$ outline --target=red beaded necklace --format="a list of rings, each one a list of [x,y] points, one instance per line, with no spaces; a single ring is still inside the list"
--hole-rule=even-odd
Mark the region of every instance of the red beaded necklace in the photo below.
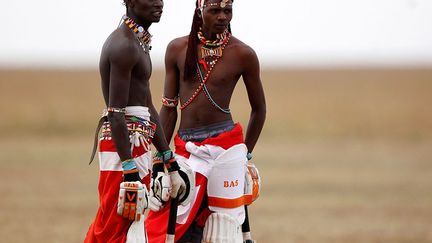
[[[180,110],[182,110],[186,108],[197,96],[201,91],[208,80],[211,73],[214,67],[218,61],[221,57],[222,56],[216,56],[215,60],[211,62],[210,66],[208,69],[206,74],[204,78],[198,87],[195,91],[193,95],[184,103],[180,106]],[[228,43],[231,36],[229,32],[226,35],[226,37],[224,42],[221,47],[222,49],[223,50],[226,46]],[[199,78],[199,74],[198,72],[198,76]],[[200,66],[196,67],[199,68],[199,67]]]

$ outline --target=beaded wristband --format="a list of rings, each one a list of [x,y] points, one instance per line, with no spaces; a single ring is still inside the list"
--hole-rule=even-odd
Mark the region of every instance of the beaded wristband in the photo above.
[[[122,162],[123,174],[125,175],[130,174],[137,173],[139,172],[136,165],[135,161],[132,157],[131,159],[126,160]]]
[[[137,168],[135,161],[132,157],[131,159],[126,160],[122,162],[122,165],[123,171],[129,171]]]
[[[252,153],[250,152],[248,152],[246,156],[247,159],[250,160],[252,159]]]
[[[171,150],[167,150],[163,152],[157,152],[154,156],[158,158],[165,163],[170,159],[175,157],[174,156],[174,155],[172,151]]]

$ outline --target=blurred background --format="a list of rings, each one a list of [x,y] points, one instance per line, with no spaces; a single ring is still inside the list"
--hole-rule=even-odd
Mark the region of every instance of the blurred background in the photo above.
[[[432,242],[432,0],[373,0],[245,1],[235,0],[232,33],[255,50],[261,62],[261,75],[266,94],[268,111],[266,124],[254,153],[254,161],[260,169],[263,185],[260,199],[250,207],[252,233],[257,242],[360,242]],[[0,178],[0,235],[3,242],[82,242],[98,206],[98,164],[88,165],[94,130],[104,104],[101,96],[98,60],[103,42],[116,27],[125,10],[121,0],[66,1],[62,0],[22,1],[2,1],[0,12]],[[153,71],[151,85],[154,102],[159,109],[164,76],[163,63],[166,46],[172,38],[189,34],[195,1],[166,1],[161,22],[151,26]],[[247,126],[249,106],[244,86],[240,81],[232,101],[233,118]]]

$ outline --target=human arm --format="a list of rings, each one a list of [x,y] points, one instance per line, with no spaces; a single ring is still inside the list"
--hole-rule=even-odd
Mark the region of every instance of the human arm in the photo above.
[[[133,68],[139,60],[139,57],[134,46],[129,42],[117,42],[112,44],[109,48],[110,75],[109,86],[109,94],[108,107],[115,108],[114,111],[108,112],[108,119],[110,123],[113,141],[123,166],[125,172],[124,177],[124,181],[139,181],[140,179],[134,163],[130,149],[130,145],[129,134],[125,118],[125,113],[116,111],[118,109],[122,109],[127,106],[129,99],[129,91],[131,79],[131,73]],[[130,166],[125,167],[125,161],[129,161]],[[127,170],[133,173],[126,173]]]
[[[179,90],[180,76],[178,61],[178,56],[181,56],[180,53],[184,47],[184,41],[180,38],[175,40],[174,40],[168,45],[165,58],[165,68],[166,72],[162,107],[160,113],[161,123],[164,129],[167,141],[170,141],[173,135],[177,119],[177,110]],[[169,171],[171,170],[170,175],[172,186],[171,198],[179,198],[179,203],[188,203],[191,197],[194,187],[189,185],[194,184],[191,176],[186,176],[194,173],[188,173],[184,163],[183,165],[182,163],[181,170],[172,170],[172,168],[167,167]]]
[[[260,135],[262,129],[264,125],[266,114],[266,107],[264,91],[260,77],[260,68],[258,59],[255,52],[251,48],[247,47],[242,54],[243,60],[248,60],[245,64],[242,75],[244,81],[248,96],[249,102],[251,107],[251,111],[247,129],[245,139],[245,143],[248,149],[248,151],[250,154],[253,150]]]
[[[117,213],[124,218],[131,220],[140,220],[142,214],[147,206],[148,199],[146,187],[141,184],[139,174],[134,160],[131,155],[130,146],[129,134],[126,123],[124,109],[127,105],[129,100],[129,90],[132,70],[138,61],[138,56],[130,53],[136,53],[135,48],[128,42],[115,42],[105,50],[108,54],[110,69],[109,78],[108,111],[108,118],[111,128],[112,139],[122,163],[123,173],[123,182],[119,184],[119,189],[117,209]]]
[[[178,99],[179,89],[179,82],[180,74],[179,69],[177,63],[177,58],[179,47],[175,40],[168,45],[166,52],[165,59],[165,68],[166,72],[165,77],[164,92],[163,97],[173,100]],[[160,112],[161,123],[163,127],[165,134],[166,139],[168,142],[171,141],[175,128],[178,115],[177,110],[177,106],[171,107],[173,106],[162,105]]]

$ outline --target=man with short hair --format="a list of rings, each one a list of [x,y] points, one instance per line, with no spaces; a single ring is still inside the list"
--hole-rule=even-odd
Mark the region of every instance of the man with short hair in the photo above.
[[[161,121],[167,140],[170,141],[173,135],[177,118],[177,105],[180,105],[181,115],[179,130],[174,139],[177,161],[185,162],[195,171],[196,191],[194,201],[189,205],[179,207],[177,217],[176,242],[236,242],[251,241],[250,235],[242,236],[240,228],[246,217],[245,206],[249,204],[257,197],[258,189],[251,184],[259,185],[259,179],[253,166],[250,174],[247,165],[264,124],[266,112],[265,98],[260,76],[259,61],[253,49],[236,38],[231,33],[230,22],[232,18],[232,0],[197,0],[191,31],[189,35],[175,39],[168,45],[165,58],[166,76],[162,106],[160,113]],[[233,122],[229,105],[235,86],[242,76],[248,95],[251,111],[248,127],[244,138],[241,124]],[[164,242],[163,234],[166,230],[165,221],[169,215],[167,207],[158,212],[150,212],[146,220],[149,242]]]
[[[86,235],[85,242],[98,242],[102,243],[113,242],[147,242],[143,219],[144,209],[148,207],[155,209],[161,206],[163,201],[168,201],[170,194],[174,197],[184,191],[185,185],[178,172],[179,166],[175,160],[166,140],[156,111],[152,103],[149,85],[152,67],[149,53],[151,49],[151,36],[148,31],[151,24],[160,20],[163,7],[163,0],[125,0],[126,12],[119,26],[105,41],[100,58],[100,71],[103,96],[107,107],[99,123],[95,137],[95,144],[91,160],[95,155],[99,130],[102,130],[99,140],[99,155],[100,169],[99,188],[100,205],[95,218]],[[152,163],[150,148],[152,142],[158,151],[156,161],[153,165],[152,182],[150,195],[146,192],[149,186]],[[168,167],[169,176],[164,173],[164,167]]]

